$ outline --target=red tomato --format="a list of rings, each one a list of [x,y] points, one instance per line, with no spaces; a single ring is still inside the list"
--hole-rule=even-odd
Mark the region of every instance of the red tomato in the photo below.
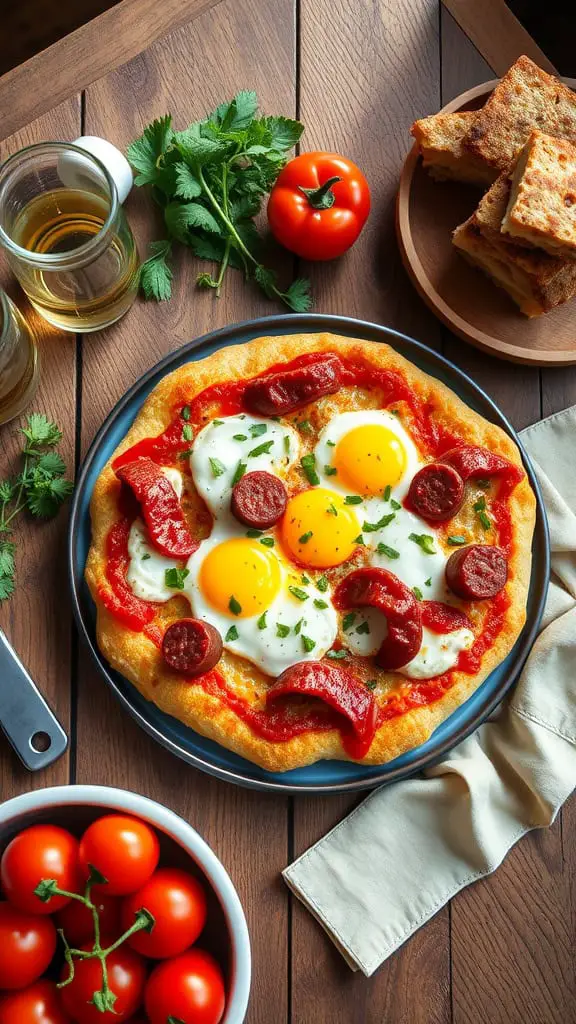
[[[71,1019],[62,1008],[55,983],[42,979],[29,987],[0,999],[0,1024],[71,1024]]]
[[[213,956],[200,949],[192,949],[178,957],[161,963],[154,968],[147,982],[145,993],[145,1010],[151,1024],[166,1024],[168,1018],[173,1017],[185,1024],[218,1024],[223,1015],[225,1007],[225,991],[222,973]]]
[[[90,1002],[94,993],[102,988],[102,971],[100,961],[96,958],[84,960],[75,960],[75,972],[72,982],[60,990],[60,997],[65,1010],[80,1024],[104,1024],[123,1021],[130,1017],[141,1004],[146,974],[145,966],[142,958],[123,944],[107,957],[108,981],[110,989],[117,997],[114,1007],[114,1013],[107,1011],[103,1013]],[[114,941],[110,936],[102,940],[103,949]],[[69,971],[68,966],[64,965],[61,976],[62,980],[68,977]],[[86,944],[81,948],[90,949],[92,944]]]
[[[58,927],[62,928],[69,945],[78,947],[83,943],[93,941],[94,936],[92,912],[84,905],[76,901],[70,901],[66,907],[58,913],[56,920]],[[115,938],[121,934],[120,915],[121,900],[104,892],[98,892],[93,890],[91,895],[92,901],[99,911],[100,925],[101,934],[111,935]]]
[[[6,902],[1,902],[0,907],[0,989],[16,989],[23,988],[35,980],[46,970],[56,950],[57,936],[53,922],[45,916],[34,916],[23,912]]]
[[[76,892],[79,888],[78,863],[78,841],[67,831],[54,825],[35,825],[20,832],[5,849],[0,864],[0,876],[4,893],[13,904],[25,912],[39,914],[49,914],[61,909],[70,901],[66,897],[54,896],[47,902],[42,902],[33,892],[42,879],[54,879],[61,889]]]
[[[85,877],[88,877],[90,865],[94,866],[107,880],[105,891],[110,895],[124,895],[132,892],[141,887],[150,877],[156,868],[159,860],[159,844],[157,836],[151,827],[137,818],[121,815],[111,814],[98,819],[89,826],[80,842],[80,864]],[[103,886],[94,886],[94,892],[102,891]]]
[[[145,956],[162,959],[178,955],[195,942],[205,925],[207,913],[206,898],[202,886],[190,873],[174,868],[161,868],[136,892],[127,897],[122,904],[122,931],[126,930],[133,924],[136,912],[144,906],[155,918],[155,925],[150,933],[143,930],[135,933],[128,941],[133,948]]]
[[[361,231],[370,211],[370,190],[364,175],[355,164],[338,154],[318,152],[302,154],[289,161],[280,173],[270,194],[267,211],[270,227],[277,240],[289,250],[306,259],[313,260],[328,260],[340,256],[354,243]]]

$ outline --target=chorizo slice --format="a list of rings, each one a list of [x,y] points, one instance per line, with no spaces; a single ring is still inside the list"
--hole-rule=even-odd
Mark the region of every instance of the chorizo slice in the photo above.
[[[375,607],[386,617],[388,632],[376,656],[376,662],[382,669],[393,670],[401,668],[415,657],[422,643],[422,618],[420,605],[410,588],[391,572],[382,568],[368,567],[353,571],[344,578],[335,591],[333,604],[341,610],[365,606]]]
[[[464,497],[464,482],[458,471],[452,466],[446,463],[436,462],[425,466],[417,472],[411,482],[407,497],[407,501],[411,509],[420,516],[431,521],[443,521],[451,518],[458,512],[462,505]]]
[[[471,629],[471,623],[467,616],[460,610],[443,602],[435,601],[423,601],[422,606],[422,624],[433,632],[440,634],[446,634],[461,629]]]
[[[291,370],[275,372],[255,379],[249,382],[244,391],[243,404],[249,412],[265,416],[283,415],[294,411],[321,397],[338,391],[342,382],[342,364],[335,354],[327,354],[317,360]]]
[[[162,653],[167,666],[177,672],[194,677],[210,671],[221,658],[223,647],[222,639],[217,629],[209,623],[195,618],[183,618],[171,624],[164,634],[162,642]]]
[[[153,460],[143,457],[119,467],[116,471],[117,477],[129,486],[138,502],[153,545],[162,554],[172,558],[188,558],[199,546],[192,536],[183,515],[179,499],[171,483]]]
[[[465,600],[479,600],[492,598],[504,588],[508,575],[507,559],[503,551],[498,546],[470,545],[453,552],[446,563],[445,576],[447,584],[455,595]]]
[[[442,462],[451,465],[459,474],[464,481],[472,478],[498,476],[507,477],[512,487],[516,485],[523,477],[523,470],[505,458],[483,447],[463,444],[450,450],[442,455]]]
[[[359,678],[345,668],[320,661],[298,662],[284,671],[268,691],[266,699],[268,704],[288,695],[297,695],[318,698],[342,715],[348,720],[357,740],[355,756],[361,758],[366,754],[374,737],[377,720],[377,708],[373,694]]]
[[[273,526],[283,515],[287,504],[287,491],[282,481],[271,473],[264,471],[252,471],[244,475],[233,487],[231,501],[231,509],[236,519],[248,526],[261,530],[267,529]]]

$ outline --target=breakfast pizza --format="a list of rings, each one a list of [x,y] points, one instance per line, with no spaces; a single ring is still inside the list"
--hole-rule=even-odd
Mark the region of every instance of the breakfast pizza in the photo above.
[[[328,757],[378,765],[424,742],[440,722],[464,702],[511,649],[524,624],[536,503],[515,444],[502,430],[467,407],[453,392],[385,345],[323,333],[261,338],[185,365],[165,377],[150,394],[127,435],[97,479],[92,501],[92,543],[85,573],[97,610],[97,638],[102,653],[146,698],[193,729],[267,769],[281,772]]]

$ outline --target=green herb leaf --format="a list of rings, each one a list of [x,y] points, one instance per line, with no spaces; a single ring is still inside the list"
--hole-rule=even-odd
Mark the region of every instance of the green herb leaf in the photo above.
[[[273,446],[274,442],[273,440],[268,440],[270,441],[265,442],[248,452],[248,457],[257,457],[263,454],[268,454]]]
[[[312,537],[313,535],[313,531],[307,531],[307,532],[300,536],[299,539],[299,543],[304,545],[307,544]]]
[[[409,534],[409,539],[419,546],[426,554],[435,554],[436,550],[434,546],[434,538],[430,535],[423,534],[419,535],[414,533]]]
[[[338,516],[338,512],[334,504],[335,503],[330,503],[327,509],[326,510],[327,513],[332,515],[336,517]]]
[[[290,631],[290,627],[280,623],[276,623],[276,633],[277,637],[284,638],[289,635]]]
[[[148,553],[142,554],[141,561],[149,560],[151,557],[152,556]]]
[[[325,464],[324,468],[325,474],[328,476],[332,476],[337,475],[337,468]]]
[[[240,434],[237,434],[233,435],[233,439],[239,442],[242,442],[247,440],[248,439],[247,435],[239,433]]]
[[[299,141],[305,126],[301,122],[283,117],[266,117],[265,122],[266,127],[270,135],[271,143],[271,147],[282,152],[293,148]]]
[[[377,545],[377,553],[385,556],[391,559],[398,559],[400,554],[397,550],[392,548],[381,542]]]
[[[239,461],[235,472],[232,479],[231,484],[233,487],[242,478],[247,468],[247,464]]]
[[[257,621],[257,626],[259,630],[265,629],[267,625],[266,618],[267,613],[268,612],[264,611]]]
[[[234,595],[231,595],[228,605],[230,611],[235,615],[239,615],[242,611],[242,607]]]
[[[487,514],[482,509],[478,514],[479,520],[482,526],[486,530],[490,530],[492,525],[491,521]]]
[[[260,543],[266,547],[272,548],[275,544],[274,538],[269,536],[260,538]]]
[[[391,486],[387,484],[383,493],[383,498],[385,501],[389,501],[391,494]]]
[[[349,656],[349,652],[345,648],[336,649],[331,649],[326,652],[326,657],[332,660],[341,660]]]
[[[477,512],[485,510],[486,506],[486,500],[484,496],[481,496],[473,505],[473,510]]]
[[[363,534],[361,534],[354,538],[354,543],[355,543],[360,546],[366,546],[365,541],[362,535]]]
[[[299,636],[304,621],[302,617],[296,624],[294,627],[294,633]]]
[[[423,600],[423,594],[420,588],[416,586],[415,585],[412,589],[415,596],[419,601]]]
[[[377,679],[370,679],[365,682],[365,684],[368,689],[373,691],[376,688],[378,681]]]
[[[384,528],[392,522],[396,518],[395,513],[391,513],[383,516],[377,523],[372,523],[364,522],[362,528],[364,532],[375,532]]]
[[[186,423],[183,428],[182,433],[182,440],[189,441],[193,440],[193,430],[190,424]]]
[[[355,505],[363,503],[363,497],[356,495],[346,495],[343,502],[347,505]]]
[[[262,423],[258,424],[254,424],[249,427],[249,431],[252,438],[255,438],[262,435],[266,433],[268,428],[266,423]]]
[[[171,202],[164,208],[164,217],[167,228],[170,234],[180,241],[186,243],[188,229],[193,227],[202,229],[210,233],[218,234],[221,229],[217,220],[202,204],[194,202],[187,203]]]
[[[185,405],[181,410],[181,416],[185,421],[189,421],[190,419],[191,413],[191,409],[189,405]]]
[[[225,636],[225,642],[229,642],[237,640],[239,637],[239,633],[237,627],[233,624],[228,630]]]
[[[316,646],[316,642],[312,639],[302,633],[301,638],[303,648],[306,653],[310,653]]]
[[[246,536],[250,538],[260,538],[263,534],[264,531],[253,528],[249,528],[246,532]]]
[[[316,586],[319,591],[323,593],[327,591],[329,583],[328,578],[324,575],[316,579]]]
[[[431,587],[432,583],[432,579],[430,578],[428,578],[425,582],[425,586],[430,587]]]
[[[319,609],[325,609],[329,607],[328,603],[322,599],[320,599],[316,598],[315,600],[314,598],[314,606]]]
[[[22,432],[29,442],[28,448],[41,446],[46,447],[53,447],[62,439],[62,434],[58,427],[54,422],[49,420],[44,414],[32,413],[27,418],[26,427],[22,428]]]
[[[184,590],[184,583],[189,574],[189,570],[185,568],[173,567],[165,570],[165,583],[166,587],[177,590]]]
[[[159,169],[158,165],[159,159],[166,151],[171,142],[173,135],[170,115],[166,115],[154,121],[144,129],[143,135],[129,145],[127,151],[127,158],[134,168],[139,172],[135,177],[135,184],[140,186],[157,181]]]
[[[307,433],[310,433],[312,430],[312,423],[307,419],[305,419],[300,422],[296,424],[300,431]]]
[[[291,585],[288,588],[289,592],[300,601],[304,601],[308,599],[309,595],[305,591],[298,587]]]
[[[191,200],[196,198],[202,194],[202,187],[198,179],[193,173],[188,165],[183,162],[179,162],[173,167],[176,185],[175,188],[175,195],[186,200]]]
[[[358,625],[354,631],[358,634],[366,634],[366,635],[370,634],[370,629],[368,621],[364,621]]]
[[[301,577],[301,581],[304,585],[308,585],[310,583],[310,579],[306,574],[302,574]]]
[[[149,256],[141,265],[139,273],[139,284],[146,298],[158,301],[166,301],[171,298],[173,273],[168,263],[172,248],[171,242],[167,240],[158,240],[150,243],[148,248]]]
[[[466,545],[467,541],[466,537],[462,535],[452,535],[447,537],[447,544],[450,546],[455,546]]]
[[[355,612],[349,612],[343,617],[342,627],[345,632],[349,630],[353,625],[356,620],[357,616]]]
[[[214,457],[210,457],[209,462],[211,469],[213,477],[217,478],[222,475],[226,472],[226,468],[222,462],[218,459]]]
[[[316,461],[314,453],[309,453],[301,457],[300,462],[302,468],[309,482],[313,486],[320,484],[320,479],[316,470]]]
[[[327,440],[326,442],[327,446],[333,447],[337,446],[335,442],[331,440]]]
[[[284,443],[284,449],[287,455],[288,454],[290,453],[290,436],[286,434],[283,439]]]

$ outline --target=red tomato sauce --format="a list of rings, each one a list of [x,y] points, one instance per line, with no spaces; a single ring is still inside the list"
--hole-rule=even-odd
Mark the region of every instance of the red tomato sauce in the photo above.
[[[188,681],[188,685],[199,685],[226,703],[257,735],[274,742],[284,742],[309,731],[340,730],[344,747],[351,757],[361,758],[365,753],[350,725],[341,715],[324,706],[302,712],[296,701],[258,711],[234,693],[216,669],[204,675]],[[142,439],[114,460],[113,469],[144,456],[162,464],[173,461],[190,447],[191,439],[184,437],[184,428],[188,423],[196,433],[211,417],[236,415],[244,410],[242,400],[247,381],[231,381],[212,385],[201,392],[188,404],[175,411],[175,418],[158,437]],[[405,402],[410,412],[409,432],[422,450],[436,458],[459,443],[458,438],[433,420],[434,401],[422,402],[399,371],[376,369],[359,357],[354,360],[342,359],[345,385],[380,390],[382,407],[393,409],[396,403]],[[481,633],[470,650],[461,652],[456,667],[431,680],[413,681],[405,692],[391,695],[379,708],[377,726],[412,709],[438,700],[452,687],[456,671],[472,675],[479,670],[483,656],[502,630],[510,598],[503,592],[490,602]],[[128,537],[134,514],[124,516],[111,529],[107,542],[106,586],[99,587],[99,596],[106,608],[130,629],[143,633],[160,649],[163,632],[152,624],[157,605],[136,598],[125,580],[129,562]],[[492,504],[491,512],[498,531],[500,545],[509,557],[512,545],[511,517],[506,499],[522,477],[522,471],[511,465],[510,474],[502,474],[498,495]],[[317,353],[309,353],[271,367],[262,375],[305,365],[317,358]],[[436,632],[450,631],[451,624],[436,617]]]

